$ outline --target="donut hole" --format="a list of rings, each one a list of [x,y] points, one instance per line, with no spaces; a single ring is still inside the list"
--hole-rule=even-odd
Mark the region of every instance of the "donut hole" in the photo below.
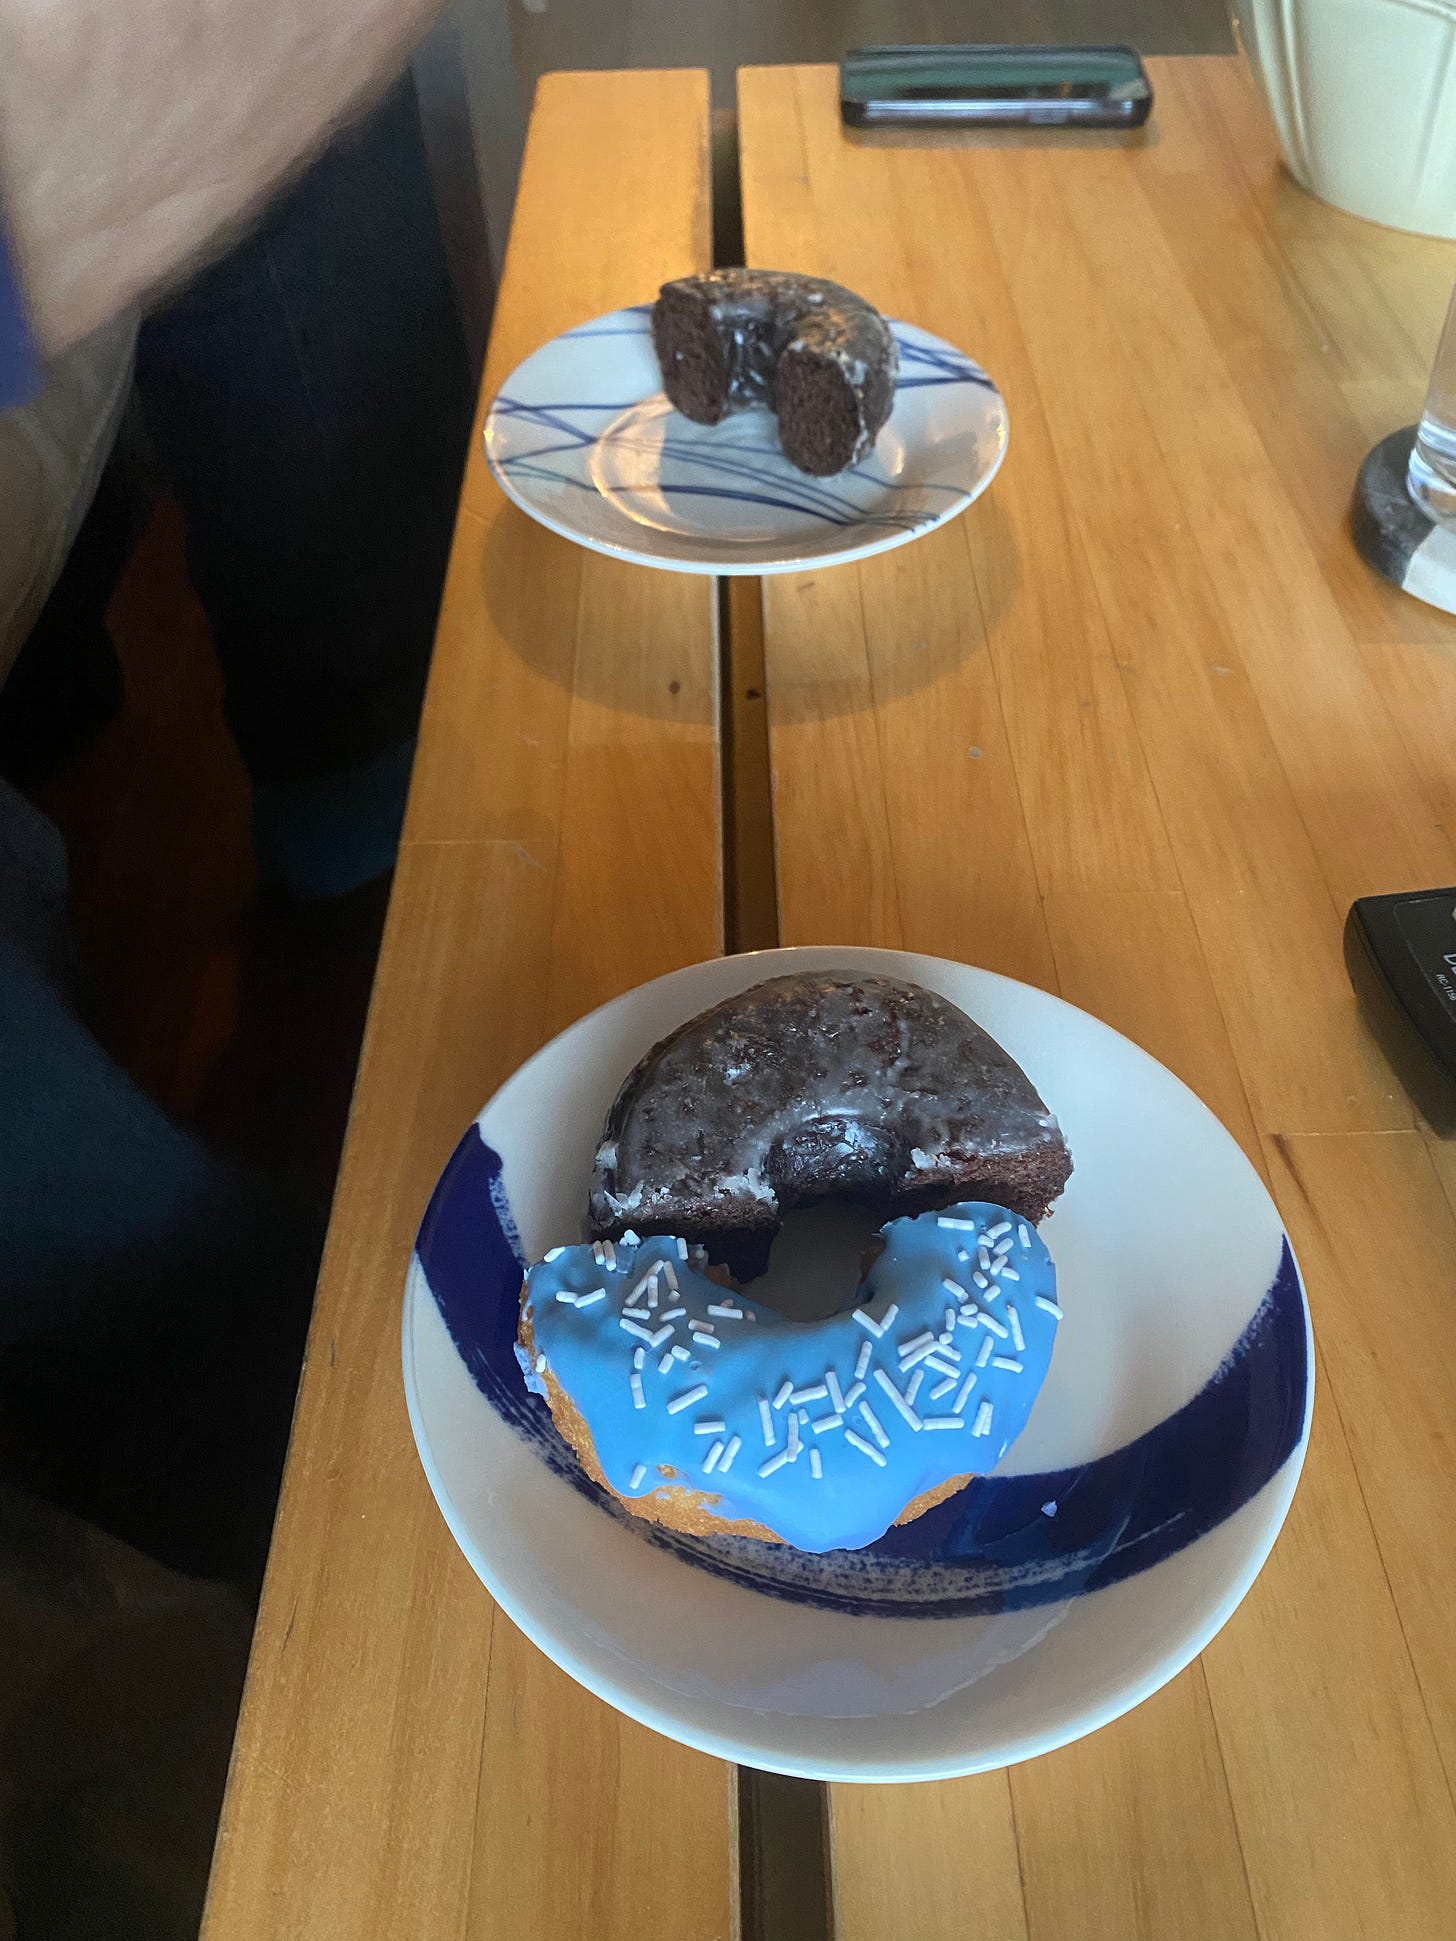
[[[830,970],[765,980],[688,1021],[652,1048],[623,1082],[607,1116],[591,1192],[587,1227],[593,1237],[615,1239],[626,1231],[675,1235],[700,1246],[744,1288],[788,1313],[831,1313],[848,1302],[859,1284],[861,1259],[880,1224],[964,1199],[987,1200],[1037,1223],[1063,1189],[1072,1165],[1063,1138],[1024,1072],[990,1036],[947,999],[900,980]],[[793,1210],[823,1201],[851,1204],[849,1240],[837,1298],[818,1294],[810,1311],[765,1286],[771,1248]],[[778,1254],[793,1257],[793,1233]]]
[[[799,1322],[821,1322],[854,1306],[868,1261],[880,1250],[880,1215],[865,1202],[843,1198],[826,1199],[787,1213],[772,1243],[766,1270],[748,1288],[753,1300]]]

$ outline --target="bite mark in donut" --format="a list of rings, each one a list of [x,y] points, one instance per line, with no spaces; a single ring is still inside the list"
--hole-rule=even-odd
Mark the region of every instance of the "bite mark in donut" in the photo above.
[[[654,1046],[627,1077],[611,1107],[600,1144],[589,1204],[589,1232],[602,1239],[626,1232],[691,1235],[744,1282],[762,1272],[783,1211],[831,1196],[863,1201],[881,1221],[964,1198],[991,1201],[1037,1223],[1064,1188],[1073,1164],[1059,1127],[1023,1071],[996,1041],[948,999],[901,979],[827,970],[769,979],[695,1017]]]
[[[780,446],[796,468],[818,477],[836,474],[867,455],[891,411],[899,355],[885,319],[863,299],[834,282],[793,273],[731,268],[665,283],[652,309],[652,335],[669,401],[689,419],[712,426],[732,412],[763,404],[777,413]]]

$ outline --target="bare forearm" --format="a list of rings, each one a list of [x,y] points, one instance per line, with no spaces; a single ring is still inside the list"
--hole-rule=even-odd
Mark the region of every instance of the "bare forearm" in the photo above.
[[[38,335],[47,350],[58,350],[167,282],[245,214],[366,95],[391,77],[434,14],[439,0],[0,0],[0,189]]]

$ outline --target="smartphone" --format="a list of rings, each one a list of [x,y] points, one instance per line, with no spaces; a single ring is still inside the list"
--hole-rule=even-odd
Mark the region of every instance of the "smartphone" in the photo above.
[[[946,46],[881,46],[851,50],[841,61],[841,105],[844,122],[859,127],[963,125],[990,126],[1139,126],[1149,118],[1153,92],[1139,54],[1128,45],[1074,46],[950,45]]]

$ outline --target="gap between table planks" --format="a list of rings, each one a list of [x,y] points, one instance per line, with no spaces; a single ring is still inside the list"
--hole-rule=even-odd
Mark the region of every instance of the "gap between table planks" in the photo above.
[[[494,1607],[447,1533],[413,1449],[400,1386],[399,1301],[414,1228],[449,1149],[494,1087],[552,1031],[628,986],[722,948],[714,603],[711,582],[620,566],[546,534],[505,502],[491,481],[472,438],[406,828],[367,1032],[211,1885],[205,1941],[384,1941],[384,1937],[726,1941],[738,1924],[735,1772],[628,1722],[552,1667]],[[709,262],[706,77],[698,73],[548,76],[538,95],[481,397],[545,338]]]
[[[1344,537],[1344,508],[1377,411],[1413,418],[1456,262],[1451,247],[1383,233],[1313,202],[1283,177],[1243,67],[1225,59],[1153,63],[1159,108],[1146,137],[845,137],[831,69],[746,69],[739,74],[740,146],[747,258],[831,275],[981,356],[1008,394],[1011,457],[987,499],[944,530],[863,565],[761,584],[778,908],[783,942],[874,942],[945,953],[1047,985],[1127,1031],[1203,1093],[1273,1184],[1308,1276],[1322,1388],[1306,1473],[1284,1534],[1245,1605],[1199,1661],[1153,1701],[1079,1745],[1005,1773],[924,1789],[830,1789],[837,1941],[1211,1937],[1445,1936],[1456,1886],[1456,1684],[1439,1623],[1455,1582],[1448,1409],[1456,1352],[1454,1180],[1358,1025],[1340,957],[1339,924],[1352,894],[1453,880],[1449,722],[1456,718],[1456,626],[1368,576]]]

